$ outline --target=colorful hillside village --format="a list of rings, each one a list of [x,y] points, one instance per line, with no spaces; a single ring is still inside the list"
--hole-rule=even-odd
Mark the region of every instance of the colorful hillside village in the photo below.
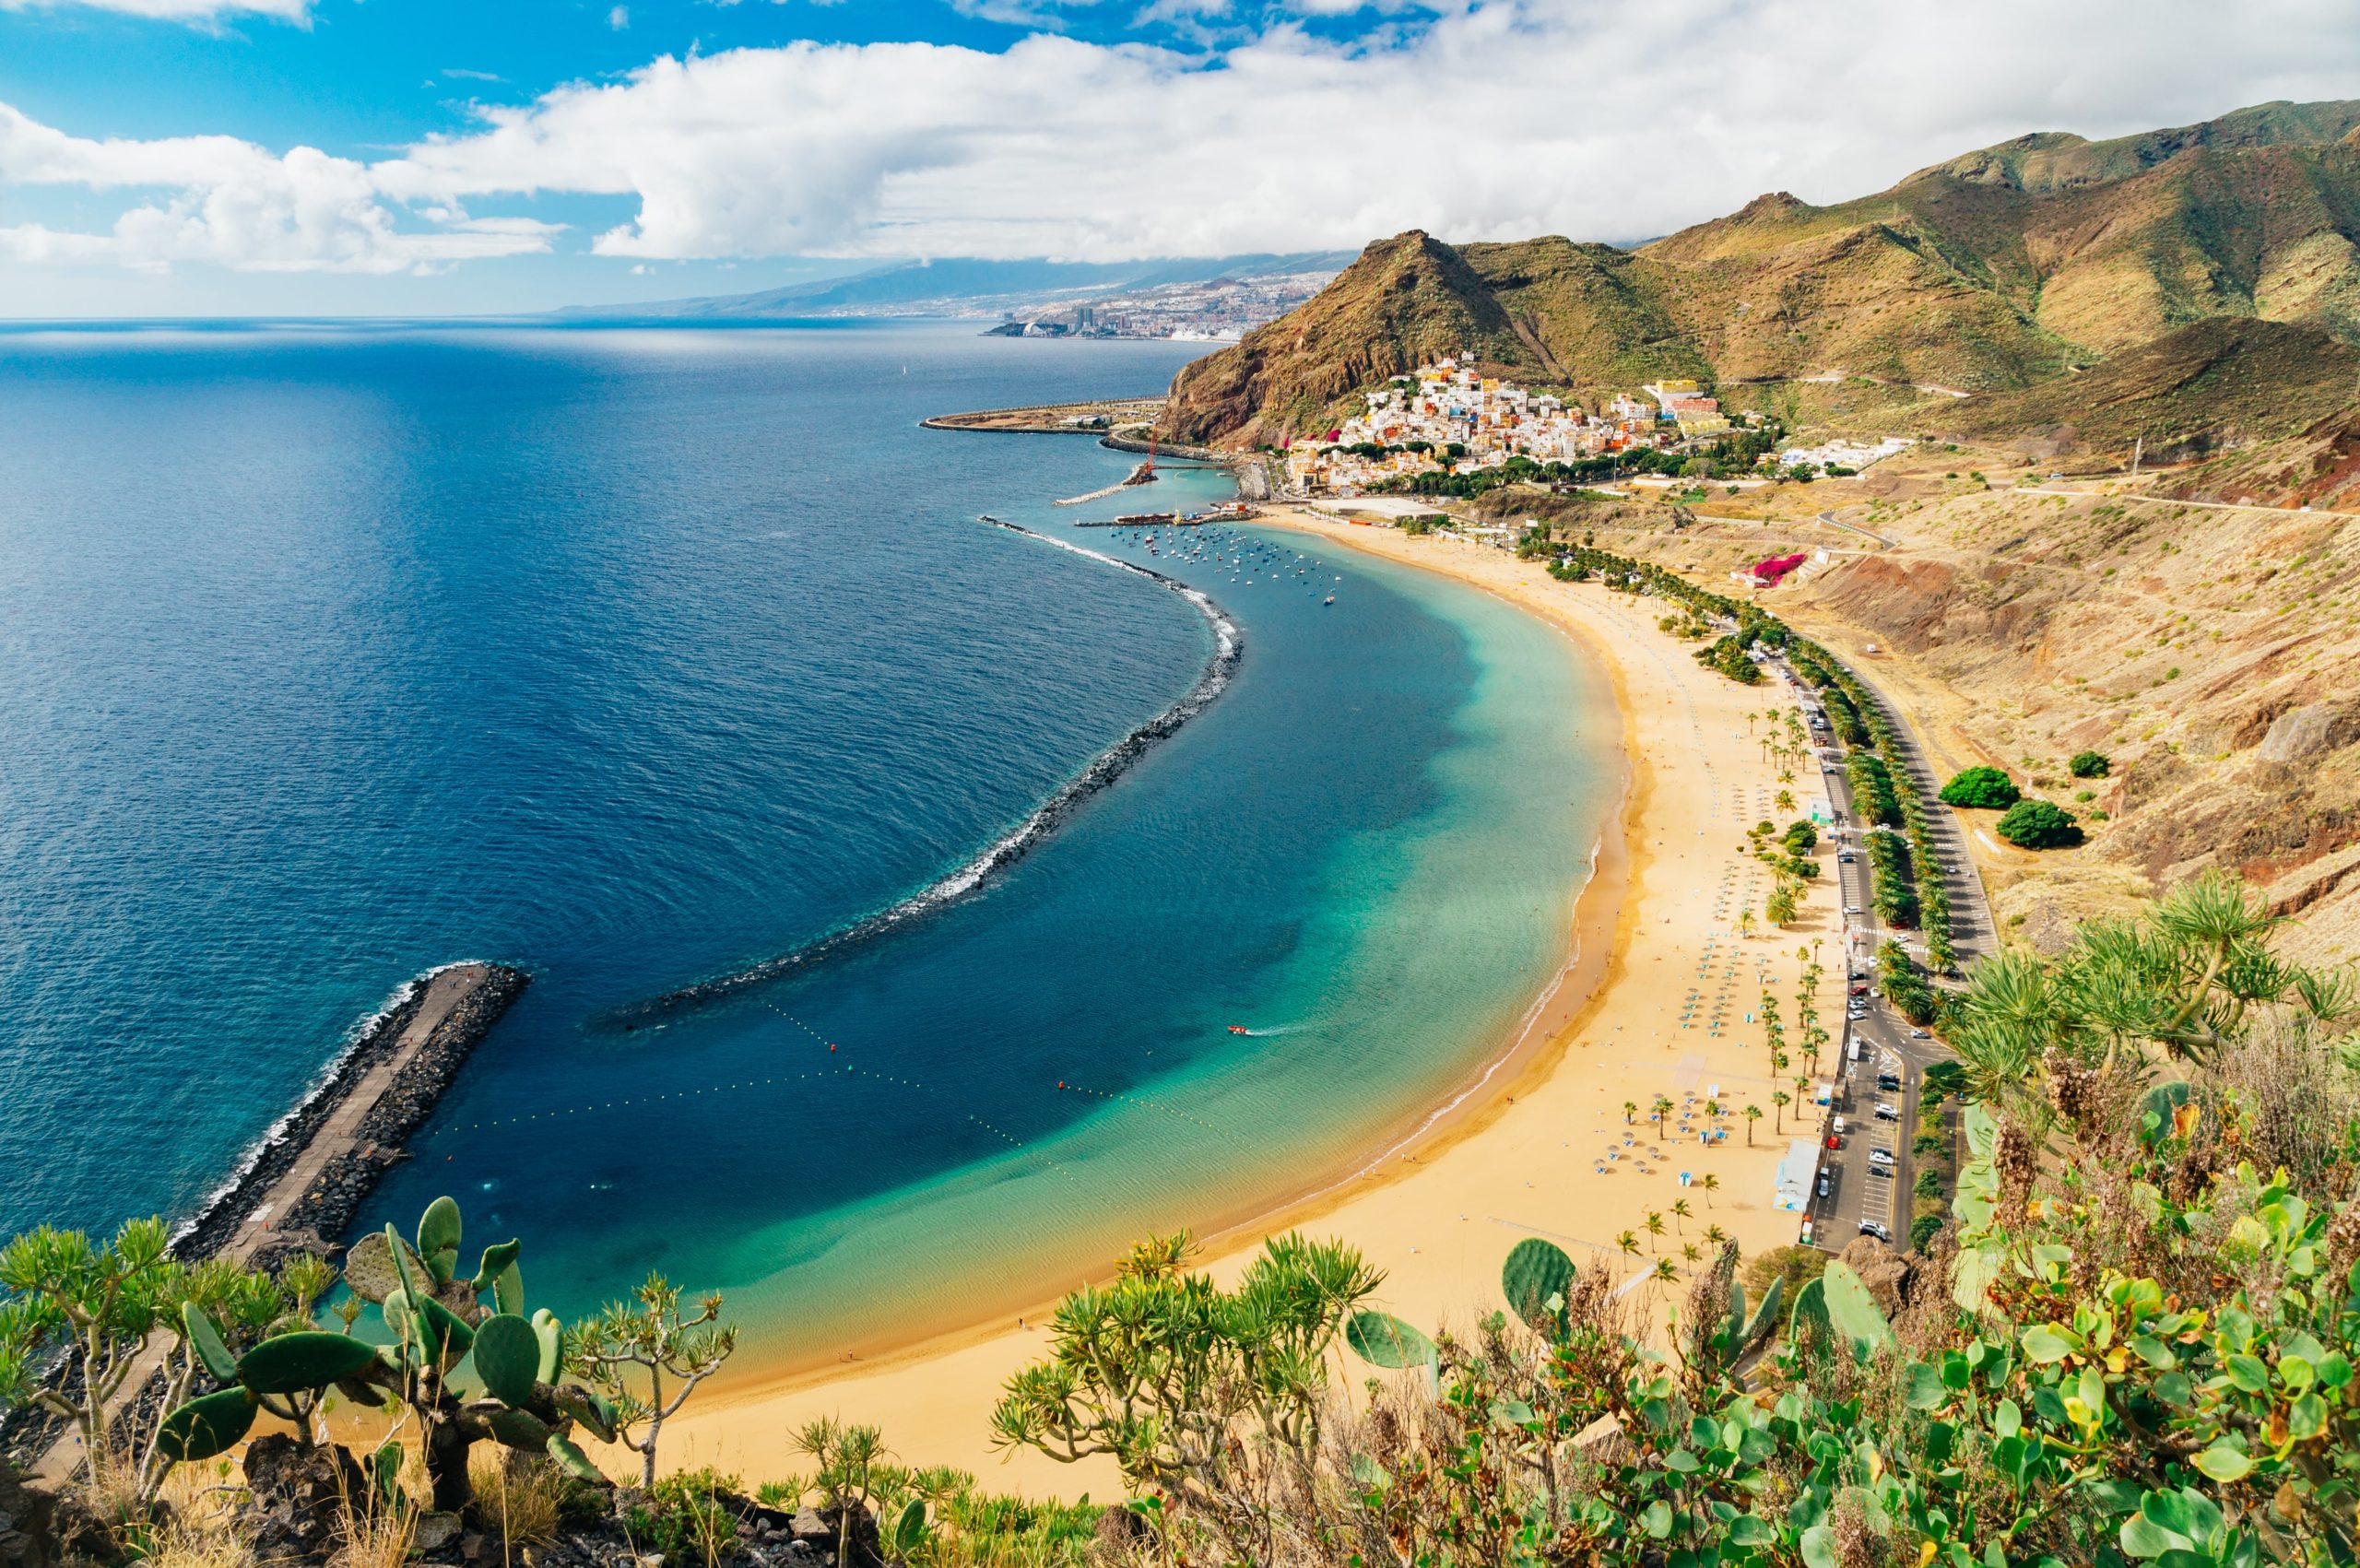
[[[1721,434],[1732,427],[1717,403],[1692,381],[1673,380],[1644,386],[1645,400],[1623,394],[1594,411],[1478,372],[1447,357],[1365,394],[1367,409],[1328,432],[1326,440],[1298,441],[1288,449],[1288,479],[1302,490],[1348,493],[1389,479],[1452,469],[1463,471],[1498,466],[1518,455],[1539,463],[1578,461],[1642,447],[1659,448]]]
[[[1580,462],[1643,449],[1669,451],[1714,441],[1738,426],[1759,427],[1764,417],[1748,409],[1734,422],[1693,380],[1666,380],[1641,387],[1642,397],[1620,393],[1594,410],[1486,375],[1447,357],[1363,394],[1366,408],[1319,438],[1294,441],[1286,451],[1287,481],[1296,493],[1351,496],[1422,475],[1493,468],[1519,456],[1537,464]],[[1846,450],[1850,471],[1890,454],[1884,449]],[[1797,453],[1824,466],[1829,454]],[[1884,443],[1895,451],[1906,442]]]

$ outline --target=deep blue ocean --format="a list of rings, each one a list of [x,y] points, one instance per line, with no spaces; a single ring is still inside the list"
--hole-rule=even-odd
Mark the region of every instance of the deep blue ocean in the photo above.
[[[967,323],[686,331],[441,325],[0,330],[0,1231],[190,1211],[404,978],[461,958],[514,961],[536,976],[372,1210],[406,1227],[438,1191],[461,1198],[473,1245],[518,1233],[536,1303],[578,1312],[660,1267],[692,1287],[721,1286],[770,1353],[815,1359],[1034,1301],[1148,1229],[1238,1219],[1335,1170],[1461,1088],[1557,963],[1615,770],[1571,738],[1605,691],[1553,633],[1482,595],[1259,528],[1205,535],[1183,561],[1076,521],[1225,496],[1226,477],[1198,472],[1085,509],[1050,504],[1117,478],[1132,460],[1082,438],[923,431],[927,413],[1158,390],[1188,346],[985,339]],[[1212,647],[1205,617],[1156,583],[975,521],[983,512],[1167,570],[1210,593],[1244,630],[1246,654],[1233,688],[1009,871],[941,911],[725,1000],[626,1029],[634,1003],[796,950],[954,872],[1200,676]]]

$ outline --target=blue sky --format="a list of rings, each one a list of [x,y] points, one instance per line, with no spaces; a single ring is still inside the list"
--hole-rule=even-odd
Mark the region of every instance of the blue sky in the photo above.
[[[899,257],[957,254],[1103,258],[1351,247],[1410,226],[1465,240],[1555,231],[1620,241],[1667,231],[1778,187],[1822,201],[1874,189],[1925,163],[2036,128],[2104,135],[2184,122],[2269,98],[2360,97],[2360,0],[2254,0],[2234,30],[2195,0],[1965,0],[1942,7],[1830,0],[0,0],[0,314],[460,313],[751,289]]]

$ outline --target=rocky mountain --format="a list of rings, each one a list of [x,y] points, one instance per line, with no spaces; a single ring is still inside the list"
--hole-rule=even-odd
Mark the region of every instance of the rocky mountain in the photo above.
[[[1629,384],[1659,371],[1707,379],[1742,405],[1751,387],[1825,375],[1865,377],[1940,393],[2008,392],[2056,381],[2193,323],[2225,317],[2296,324],[2348,343],[2360,342],[2360,101],[2260,105],[2196,124],[2102,141],[2047,132],[1948,159],[1876,195],[1823,207],[1773,193],[1734,213],[1628,251],[1557,238],[1453,247],[1417,230],[1374,243],[1318,297],[1175,379],[1166,428],[1180,439],[1245,446],[1316,428],[1351,391],[1455,347],[1504,373],[1580,393]],[[2231,354],[2283,348],[2259,338],[2223,340]]]

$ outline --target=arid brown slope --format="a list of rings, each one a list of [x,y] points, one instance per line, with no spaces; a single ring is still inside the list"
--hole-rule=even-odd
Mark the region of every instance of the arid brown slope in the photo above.
[[[1941,685],[1954,725],[1989,760],[2076,812],[2107,811],[2083,849],[2019,858],[2042,873],[1999,890],[2001,914],[2025,917],[2019,934],[2051,935],[2125,892],[2218,864],[2262,885],[2282,910],[2305,916],[2300,949],[2316,956],[2360,957],[2360,696],[2351,681],[2360,656],[2360,523],[2339,517],[2192,508],[2148,501],[1998,493],[1885,512],[1872,525],[1904,540],[1899,550],[1846,560],[1813,574],[1795,595],[1801,619],[1856,627],[1850,645],[1912,666]],[[2084,748],[2113,758],[2111,778],[2072,780],[2064,760]]]
[[[1554,239],[1455,249],[1417,231],[1379,242],[1313,302],[1188,369],[1175,382],[1166,428],[1185,439],[1245,446],[1324,427],[1348,394],[1454,348],[1537,383],[1582,393],[1673,372],[1718,383],[1739,401],[1770,406],[1770,394],[1736,385],[1839,374],[1980,394],[2036,386],[2200,320],[2228,316],[2304,324],[2360,343],[2360,102],[2263,105],[2199,124],[2097,143],[2052,132],[1964,155],[1859,200],[1817,207],[1781,193],[1631,253]]]
[[[2072,448],[2127,458],[2139,440],[2151,461],[2180,461],[2236,446],[2298,436],[2360,400],[2360,353],[2315,327],[2224,316],[2190,324],[2136,347],[2086,371],[2028,388],[1922,410],[1932,427],[1966,439],[2036,442],[2053,449]]]

